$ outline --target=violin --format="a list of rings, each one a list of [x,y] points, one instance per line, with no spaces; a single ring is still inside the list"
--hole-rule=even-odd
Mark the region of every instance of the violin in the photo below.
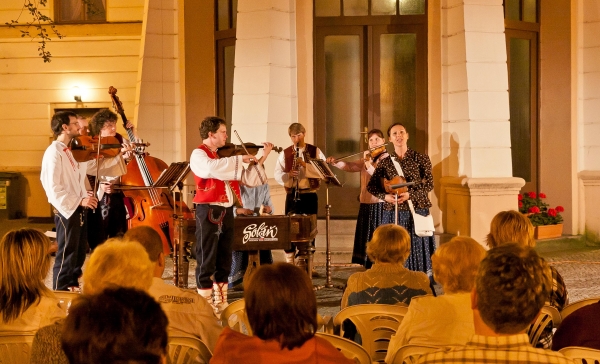
[[[382,179],[382,183],[385,190],[387,194],[396,194],[398,195],[408,191],[408,186],[406,186],[395,188],[392,187],[393,185],[405,183],[407,182],[405,177],[401,176],[395,176],[390,180],[383,178]]]
[[[386,152],[387,152],[386,146],[385,144],[380,146],[370,149],[369,153],[367,153],[365,157],[365,161],[369,161],[371,160],[375,161],[379,156]]]
[[[256,156],[259,150],[265,146],[256,144],[249,142],[247,142],[242,145],[237,145],[233,143],[226,143],[224,146],[217,149],[217,154],[220,158],[248,154]],[[283,150],[283,148],[274,146],[272,150],[279,153]]]
[[[122,146],[117,138],[112,136],[100,138],[100,143],[98,143],[98,137],[92,137],[85,135],[87,136],[79,136],[71,139],[70,146],[71,151],[76,161],[81,162],[89,161],[97,158],[98,154],[101,156],[107,158],[119,156]],[[98,152],[98,147],[100,147],[100,151]]]

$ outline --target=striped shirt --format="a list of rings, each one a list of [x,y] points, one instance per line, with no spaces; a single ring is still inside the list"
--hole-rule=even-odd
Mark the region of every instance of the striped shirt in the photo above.
[[[560,353],[542,349],[533,348],[529,343],[529,337],[525,334],[518,334],[516,335],[493,337],[489,336],[473,335],[469,342],[465,346],[433,352],[420,357],[417,363],[462,363],[492,363],[512,364],[523,363],[547,363],[560,364],[567,363],[572,364],[575,362]]]

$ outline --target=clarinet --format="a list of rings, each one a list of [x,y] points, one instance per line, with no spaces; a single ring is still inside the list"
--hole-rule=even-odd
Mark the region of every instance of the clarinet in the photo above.
[[[293,201],[296,202],[300,201],[299,194],[299,178],[295,176],[295,182],[296,182]],[[292,169],[293,170],[298,170],[297,161],[300,156],[300,149],[297,145],[296,150],[296,155],[293,162]]]

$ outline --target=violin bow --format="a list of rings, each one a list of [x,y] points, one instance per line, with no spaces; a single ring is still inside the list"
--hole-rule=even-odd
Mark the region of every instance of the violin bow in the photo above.
[[[371,148],[368,148],[367,150],[358,152],[353,154],[348,155],[340,158],[336,158],[335,161],[339,161],[354,156],[361,154],[368,150],[369,151],[372,151],[378,148],[384,146],[386,146],[390,143],[388,142],[385,143]]]
[[[240,136],[239,135],[235,129],[234,132],[241,145],[245,151],[247,155],[251,155],[248,151]],[[257,168],[259,179],[264,186],[265,182],[259,170]],[[251,169],[254,163],[255,166],[256,165],[258,164],[254,162],[254,161],[250,163],[249,169]]]

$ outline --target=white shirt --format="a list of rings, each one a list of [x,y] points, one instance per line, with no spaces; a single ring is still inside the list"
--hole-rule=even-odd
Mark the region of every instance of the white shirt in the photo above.
[[[466,344],[474,334],[473,313],[471,306],[471,298],[470,293],[459,293],[455,294],[446,294],[438,297],[426,296],[416,297],[412,299],[407,312],[396,333],[390,339],[385,363],[390,363],[395,353],[403,346],[407,344],[414,344],[438,346],[442,347],[449,346],[461,346]]]
[[[177,287],[167,284],[160,278],[154,277],[152,284],[148,292],[153,297],[160,303],[162,308],[167,316],[169,323],[168,327],[170,335],[183,336],[190,335],[199,339],[205,343],[211,351],[214,351],[217,339],[223,329],[219,324],[213,312],[212,308],[205,299],[195,292],[183,290]]]
[[[55,140],[45,151],[42,161],[40,180],[48,198],[49,203],[65,218],[70,218],[80,204],[83,198],[87,198],[87,192],[85,186],[86,175],[88,166],[88,162],[77,162],[74,158],[71,152],[64,143]]]
[[[52,324],[66,316],[66,312],[61,308],[59,306],[59,300],[51,293],[41,296],[39,303],[32,305],[17,318],[7,323],[5,323],[0,320],[0,333],[4,334],[11,333],[34,332],[43,327]]]
[[[280,153],[275,167],[274,176],[275,180],[281,185],[291,188],[296,186],[292,186],[294,183],[294,179],[290,177],[289,173],[284,172],[285,164],[285,153]],[[304,167],[299,167],[299,172],[298,179],[299,177],[298,185],[299,189],[307,189],[311,187],[308,180],[307,173],[308,172],[311,178],[317,178],[313,171],[312,175],[310,169],[315,167],[307,163],[307,168],[309,171],[307,171]],[[324,154],[317,147],[317,157],[322,160],[326,160]],[[304,154],[305,146],[300,149],[300,159],[304,160]]]
[[[251,170],[244,169],[242,156],[234,156],[223,158],[210,158],[203,149],[197,148],[192,153],[190,159],[190,167],[193,173],[197,176],[204,179],[217,179],[225,182],[226,189],[227,203],[210,203],[213,205],[228,207],[232,206],[235,201],[234,194],[227,181],[241,181],[244,185],[252,187],[261,185],[267,182],[266,175],[262,166],[257,166]],[[263,181],[259,176],[260,172]]]

